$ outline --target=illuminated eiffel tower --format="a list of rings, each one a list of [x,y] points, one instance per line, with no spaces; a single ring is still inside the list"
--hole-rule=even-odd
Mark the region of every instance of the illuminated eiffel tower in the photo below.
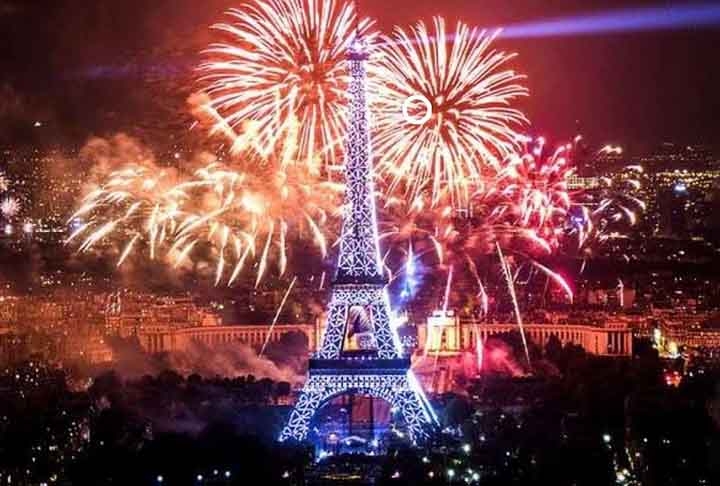
[[[387,401],[404,424],[411,440],[415,443],[427,438],[429,431],[437,425],[437,418],[410,367],[410,359],[403,356],[398,335],[391,323],[391,312],[386,288],[387,282],[381,265],[375,207],[366,87],[367,45],[358,37],[350,48],[349,57],[350,75],[350,108],[345,158],[346,196],[339,257],[328,313],[328,320],[321,347],[309,361],[309,376],[279,440],[306,440],[311,420],[319,408],[335,397],[347,393],[364,394]]]

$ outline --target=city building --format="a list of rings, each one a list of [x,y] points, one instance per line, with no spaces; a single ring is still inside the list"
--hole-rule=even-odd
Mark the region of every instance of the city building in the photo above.
[[[588,353],[605,356],[623,356],[628,357],[632,355],[632,332],[627,321],[619,320],[608,320],[599,324],[573,323],[535,323],[529,322],[522,325],[527,339],[541,347],[545,346],[551,337],[556,337],[562,345],[572,344],[581,346]],[[437,312],[425,322],[417,324],[418,348],[416,352],[446,355],[458,354],[467,351],[474,351],[479,342],[485,342],[488,338],[506,333],[517,332],[519,328],[517,323],[480,323],[467,319],[461,319],[449,311],[445,316],[441,312]]]

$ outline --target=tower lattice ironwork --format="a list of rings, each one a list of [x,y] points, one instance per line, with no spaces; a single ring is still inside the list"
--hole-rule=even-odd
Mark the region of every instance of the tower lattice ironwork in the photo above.
[[[437,425],[437,418],[410,367],[410,359],[404,356],[396,330],[392,327],[390,306],[386,288],[387,282],[380,259],[374,195],[366,84],[367,45],[359,38],[352,44],[348,58],[351,78],[349,87],[350,103],[345,162],[346,193],[340,251],[328,312],[327,324],[320,349],[309,361],[309,376],[279,440],[306,440],[311,421],[319,408],[335,397],[349,392],[364,394],[385,400],[400,417],[412,441],[417,442],[427,437],[429,431]]]

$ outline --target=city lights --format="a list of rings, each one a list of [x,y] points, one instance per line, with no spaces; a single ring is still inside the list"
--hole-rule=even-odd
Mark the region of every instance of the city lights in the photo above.
[[[720,173],[719,7],[705,3],[646,2],[644,6],[607,9],[596,2],[452,2],[308,0],[30,2],[1,0],[0,84],[0,485],[334,485],[338,484],[647,486],[720,484]]]

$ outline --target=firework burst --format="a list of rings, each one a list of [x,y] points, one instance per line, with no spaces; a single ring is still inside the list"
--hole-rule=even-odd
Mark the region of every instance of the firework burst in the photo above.
[[[9,197],[4,198],[0,204],[0,212],[4,217],[8,219],[12,218],[18,214],[21,208],[19,200],[11,196],[7,196]]]
[[[91,191],[84,199],[82,205],[70,218],[77,226],[68,239],[68,243],[78,238],[84,238],[79,247],[80,251],[88,251],[111,235],[121,235],[124,245],[117,265],[120,266],[136,247],[144,242],[149,245],[151,258],[155,259],[161,247],[171,239],[176,230],[181,215],[180,208],[188,196],[179,189],[166,171],[140,165],[130,165],[111,173],[107,182]]]
[[[257,261],[255,286],[261,282],[271,262],[276,262],[279,275],[285,274],[288,263],[288,247],[290,240],[310,240],[323,257],[327,254],[328,243],[326,232],[340,209],[339,203],[343,185],[320,180],[316,171],[306,164],[291,164],[268,170],[261,174],[233,170],[218,164],[213,164],[198,171],[194,179],[181,185],[182,190],[191,193],[196,201],[201,201],[201,211],[188,212],[179,228],[171,250],[176,265],[180,265],[199,241],[209,242],[216,251],[216,285],[225,279],[230,286],[250,261]]]
[[[571,204],[571,197],[568,191],[568,179],[575,172],[568,159],[571,147],[567,145],[560,146],[548,155],[545,149],[545,139],[539,138],[531,150],[526,149],[521,155],[513,154],[508,158],[498,174],[497,193],[491,191],[487,195],[500,199],[493,209],[492,219],[502,221],[504,225],[520,230],[533,241],[548,251],[559,246]],[[499,232],[503,226],[497,227]]]
[[[239,172],[217,163],[212,163],[179,182],[170,178],[166,172],[143,167],[130,166],[111,174],[107,182],[87,195],[83,204],[70,219],[78,222],[77,228],[69,238],[69,242],[82,237],[79,251],[88,251],[107,239],[122,239],[124,243],[118,262],[118,267],[135,251],[144,246],[149,247],[150,259],[167,256],[177,268],[193,256],[193,251],[207,243],[214,251],[216,285],[225,279],[229,285],[235,282],[242,270],[254,262],[256,266],[256,286],[261,282],[272,260],[277,262],[279,274],[283,274],[287,266],[289,239],[311,239],[324,257],[327,251],[326,227],[332,211],[339,211],[339,198],[343,186],[329,182],[320,182],[305,164],[291,165],[257,174]]]
[[[574,170],[571,163],[571,145],[563,145],[551,152],[547,148],[544,139],[540,138],[535,141],[523,140],[523,152],[510,155],[498,168],[493,178],[485,186],[487,190],[476,192],[471,200],[471,213],[462,242],[462,251],[483,293],[481,279],[473,262],[477,259],[498,252],[501,271],[509,285],[513,286],[525,268],[529,283],[530,275],[538,272],[554,283],[572,300],[573,291],[564,276],[539,261],[554,254],[560,247],[566,234],[568,216],[572,203],[572,196],[568,190],[568,181]],[[514,264],[515,270],[509,271]],[[504,254],[512,255],[511,259]]]
[[[285,136],[289,122],[299,121],[301,129],[298,139],[300,160],[309,161],[319,157],[332,161],[341,150],[345,124],[346,88],[349,80],[345,60],[349,46],[356,32],[368,36],[369,20],[358,20],[352,4],[333,0],[258,0],[228,11],[230,22],[214,26],[227,40],[211,45],[207,50],[208,61],[199,68],[207,97],[200,107],[212,120],[213,130],[232,137],[234,150],[238,152],[250,146],[263,156],[271,155]]]
[[[548,256],[558,248],[564,235],[568,212],[571,206],[571,196],[568,190],[568,180],[574,170],[569,160],[570,148],[564,145],[548,155],[545,146],[544,140],[538,139],[531,148],[527,141],[523,151],[509,156],[483,179],[471,197],[462,239],[458,239],[462,244],[462,252],[475,256],[493,254],[498,243],[506,251],[512,253],[521,252],[529,256]]]
[[[383,200],[381,207],[380,240],[385,250],[383,257],[386,267],[393,273],[404,268],[409,258],[415,258],[422,259],[433,265],[446,263],[450,243],[458,233],[454,227],[453,218],[454,208],[448,204],[432,206],[423,198],[419,196],[411,200],[390,196]]]
[[[640,194],[642,188],[641,177],[644,170],[639,166],[630,166],[614,177],[601,177],[599,187],[587,192],[575,205],[576,215],[573,219],[573,232],[577,234],[578,247],[586,256],[590,256],[596,248],[604,243],[613,236],[622,236],[627,229],[638,224],[641,215],[646,209],[646,203],[641,199]]]
[[[464,205],[473,191],[473,184],[483,177],[482,168],[508,156],[517,148],[516,131],[524,126],[526,119],[522,112],[511,106],[518,99],[527,95],[527,90],[521,83],[524,77],[505,67],[515,55],[495,50],[493,44],[498,32],[492,34],[458,23],[455,34],[447,32],[444,19],[437,17],[431,29],[421,22],[408,31],[397,26],[393,35],[382,38],[373,72],[375,83],[375,145],[380,156],[379,171],[381,177],[390,179],[390,189],[404,188],[412,199],[423,191],[431,193],[433,203],[437,202],[447,187],[453,203]]]
[[[638,215],[646,209],[646,203],[637,196],[642,186],[638,176],[642,169],[631,166],[616,178],[602,177],[601,199],[598,207],[594,209],[592,213],[594,217],[604,220],[606,224],[624,222],[631,226],[638,223]]]
[[[553,255],[559,248],[566,233],[566,226],[572,201],[567,182],[574,171],[571,162],[571,147],[564,145],[553,151],[548,150],[543,139],[523,141],[523,151],[509,156],[498,164],[485,172],[475,185],[468,209],[455,209],[447,189],[434,205],[424,193],[410,200],[392,196],[384,196],[382,210],[381,240],[385,249],[385,263],[396,277],[416,267],[411,261],[419,260],[426,267],[444,270],[454,267],[474,278],[482,295],[484,290],[477,262],[482,259],[487,265],[488,257],[495,254],[499,248],[517,262],[519,270],[532,267],[545,275],[564,289],[571,296],[569,287],[563,278],[538,260]]]

